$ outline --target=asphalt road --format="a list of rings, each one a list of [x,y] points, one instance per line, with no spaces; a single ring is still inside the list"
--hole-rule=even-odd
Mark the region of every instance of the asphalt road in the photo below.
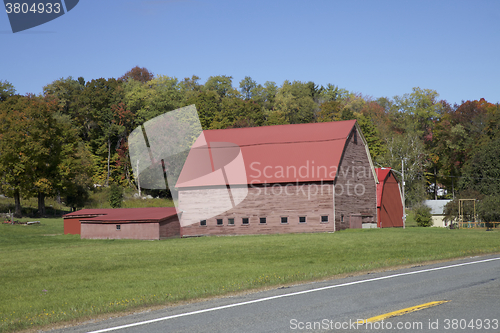
[[[51,332],[115,332],[119,333],[140,332],[152,333],[163,332],[370,332],[500,332],[500,255],[468,258],[461,260],[334,280],[300,285],[239,296],[215,299],[208,301],[153,311],[57,330]],[[358,321],[436,301],[449,301],[442,304],[378,321],[362,324]]]

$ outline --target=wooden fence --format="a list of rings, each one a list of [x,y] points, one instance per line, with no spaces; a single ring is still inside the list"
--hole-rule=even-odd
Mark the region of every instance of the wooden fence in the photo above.
[[[492,225],[492,228],[497,228],[500,223],[500,222],[458,222],[458,228],[468,228],[485,229],[487,228],[486,224]]]

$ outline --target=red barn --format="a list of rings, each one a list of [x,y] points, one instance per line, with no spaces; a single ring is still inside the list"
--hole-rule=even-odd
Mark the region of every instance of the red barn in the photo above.
[[[147,208],[132,208],[110,209],[84,209],[64,215],[64,234],[80,234],[81,238],[100,239],[147,239],[149,240],[176,237],[180,237],[180,225],[176,209],[172,207],[151,207]]]
[[[394,174],[390,168],[376,168],[376,171],[379,182],[377,185],[377,213],[378,219],[377,226],[382,228],[389,227],[403,227],[403,214],[404,214],[402,197],[398,181]]]
[[[334,122],[284,125],[204,131],[196,141],[190,151],[176,185],[179,191],[178,207],[181,212],[181,236],[255,234],[302,232],[329,232],[349,228],[376,227],[377,217],[376,176],[367,145],[356,120]]]

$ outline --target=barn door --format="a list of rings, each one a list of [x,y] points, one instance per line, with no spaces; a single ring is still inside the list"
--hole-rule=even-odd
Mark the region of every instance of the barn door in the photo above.
[[[360,215],[350,215],[350,224],[349,228],[352,229],[362,228],[362,216]]]

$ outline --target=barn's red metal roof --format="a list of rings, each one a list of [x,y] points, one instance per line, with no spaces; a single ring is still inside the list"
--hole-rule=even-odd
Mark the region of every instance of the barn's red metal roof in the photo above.
[[[177,182],[177,187],[183,187],[246,184],[304,182],[334,180],[348,138],[356,123],[356,120],[333,122],[267,126],[258,127],[216,130],[206,130],[198,138],[189,153],[188,157]]]
[[[160,221],[170,217],[176,215],[178,211],[173,207],[147,207],[145,208],[127,208],[105,209],[84,209],[64,215],[63,218],[72,218],[81,217],[81,221],[104,222],[114,222],[118,221],[123,222],[149,222]]]

